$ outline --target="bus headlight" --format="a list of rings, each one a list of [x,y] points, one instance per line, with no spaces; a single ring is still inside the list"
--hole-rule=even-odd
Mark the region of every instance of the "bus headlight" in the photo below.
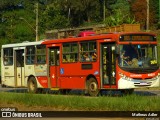
[[[124,77],[124,74],[123,73],[119,73],[120,76],[123,77]]]
[[[122,78],[125,80],[133,80],[122,73],[119,73],[119,74],[121,77]]]

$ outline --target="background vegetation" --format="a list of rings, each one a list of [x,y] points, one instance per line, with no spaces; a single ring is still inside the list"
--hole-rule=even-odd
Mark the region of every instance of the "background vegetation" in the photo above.
[[[40,39],[44,37],[45,31],[50,30],[64,28],[76,27],[83,26],[99,24],[104,24],[107,26],[112,26],[121,24],[126,23],[140,23],[142,29],[146,29],[146,13],[147,5],[146,0],[1,0],[0,3],[0,44],[15,43],[25,41],[35,41],[35,29],[34,31],[36,20],[36,8],[35,4],[38,3],[39,5],[38,11],[39,15],[39,31]],[[159,13],[158,12],[158,4],[159,0],[150,0],[150,29],[158,29],[160,26],[158,23],[159,18],[158,17]],[[27,24],[29,23],[32,27]],[[105,16],[103,15],[105,11]]]
[[[39,35],[42,40],[45,36],[45,31],[56,29],[67,28],[71,28],[85,26],[101,24],[105,24],[107,26],[112,26],[119,25],[125,23],[133,24],[134,23],[141,23],[141,29],[144,30],[146,29],[146,16],[147,4],[146,0],[0,0],[0,49],[2,44],[15,43],[26,41],[35,41],[35,36],[36,36],[35,32],[36,24],[36,2],[39,5],[38,10],[38,15],[39,21],[38,19]],[[159,0],[149,0],[150,15],[149,19],[150,23],[150,30],[156,30],[160,28],[159,7]],[[160,32],[156,32],[159,39],[160,37]],[[160,44],[160,38],[159,41]],[[104,15],[105,12],[105,17]]]

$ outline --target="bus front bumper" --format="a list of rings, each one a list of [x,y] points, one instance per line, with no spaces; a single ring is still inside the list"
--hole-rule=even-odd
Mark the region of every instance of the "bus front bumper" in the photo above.
[[[118,81],[118,89],[126,89],[137,88],[152,87],[160,87],[160,76],[156,76],[156,77],[149,79],[139,80],[141,79],[134,79],[126,77],[119,78],[121,79]]]

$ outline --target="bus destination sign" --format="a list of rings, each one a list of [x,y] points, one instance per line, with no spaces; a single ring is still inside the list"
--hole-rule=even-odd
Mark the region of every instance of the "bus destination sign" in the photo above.
[[[121,35],[120,37],[120,41],[156,41],[156,37],[153,35],[139,34],[131,34],[133,35],[128,34],[126,35]]]

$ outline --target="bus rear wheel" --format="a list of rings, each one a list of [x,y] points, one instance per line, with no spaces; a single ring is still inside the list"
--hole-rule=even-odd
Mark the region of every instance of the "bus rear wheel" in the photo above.
[[[65,95],[70,94],[68,93],[72,90],[70,89],[61,89],[60,92],[61,93]]]
[[[90,78],[87,82],[87,90],[89,95],[92,96],[97,96],[99,92],[98,85],[97,81],[93,78]]]
[[[28,83],[28,92],[31,93],[36,93],[37,91],[37,83],[35,77],[30,77]]]

